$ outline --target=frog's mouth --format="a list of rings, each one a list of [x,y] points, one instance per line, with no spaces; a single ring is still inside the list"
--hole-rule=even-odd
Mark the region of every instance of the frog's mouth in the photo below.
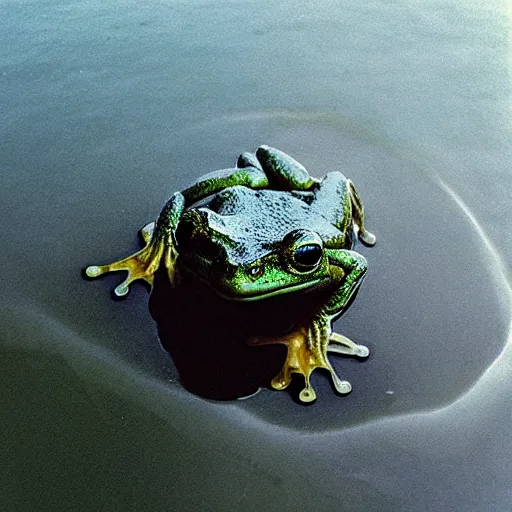
[[[256,301],[266,299],[277,296],[302,291],[306,291],[314,287],[316,289],[321,286],[323,282],[327,283],[328,279],[318,278],[311,281],[300,283],[296,283],[292,285],[287,285],[279,286],[279,284],[273,284],[266,289],[259,286],[256,286],[251,283],[245,283],[236,288],[232,296],[227,295],[221,292],[218,293],[231,300],[244,301]]]
[[[307,293],[312,290],[316,291],[328,286],[330,282],[329,278],[323,277],[316,278],[309,281],[290,284],[275,282],[264,285],[244,282],[232,287],[225,283],[213,283],[203,277],[201,278],[219,295],[225,299],[240,302],[251,302],[260,301],[274,297],[302,292]]]

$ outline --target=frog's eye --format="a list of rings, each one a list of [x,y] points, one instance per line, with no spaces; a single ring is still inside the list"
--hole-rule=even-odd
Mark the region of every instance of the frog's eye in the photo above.
[[[288,256],[289,262],[294,269],[299,272],[309,272],[315,270],[321,262],[323,257],[323,244],[321,238],[316,233],[305,230],[295,230],[287,235],[285,241],[289,243]]]
[[[292,261],[297,270],[306,271],[316,268],[321,261],[323,253],[321,245],[315,244],[307,244],[302,246],[297,247],[292,254]]]

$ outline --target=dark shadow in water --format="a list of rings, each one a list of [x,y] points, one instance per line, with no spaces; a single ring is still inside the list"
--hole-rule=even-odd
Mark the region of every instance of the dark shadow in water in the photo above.
[[[150,298],[150,311],[157,325],[160,340],[164,349],[169,352],[179,372],[183,385],[190,391],[203,397],[218,400],[230,400],[253,394],[261,387],[267,385],[279,369],[285,355],[285,348],[280,346],[252,347],[245,344],[252,327],[261,317],[257,311],[249,311],[241,304],[220,299],[210,288],[187,275],[175,290],[171,287],[162,268],[155,280],[154,288]]]
[[[282,345],[249,346],[246,341],[252,336],[277,336],[285,334],[299,319],[303,321],[312,315],[327,298],[325,294],[314,293],[298,294],[248,303],[222,299],[209,287],[184,270],[180,273],[183,281],[175,289],[171,287],[164,270],[160,268],[150,299],[150,311],[157,324],[160,340],[164,349],[170,353],[179,372],[183,384],[189,391],[206,398],[218,400],[230,400],[254,394],[260,387],[269,387],[272,379],[280,370],[286,357],[286,347]],[[303,378],[296,376],[288,391],[298,403],[297,396],[303,386]]]

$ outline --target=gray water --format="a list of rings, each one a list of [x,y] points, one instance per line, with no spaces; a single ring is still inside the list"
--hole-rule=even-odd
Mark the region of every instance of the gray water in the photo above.
[[[278,510],[307,509],[361,511],[509,510],[512,505],[511,370],[510,338],[512,237],[511,213],[510,12],[505,2],[465,0],[274,2],[210,1],[167,2],[17,1],[0,3],[0,148],[2,233],[0,279],[0,412],[0,503],[2,510]],[[89,284],[79,274],[86,264],[112,261],[138,248],[136,230],[155,217],[167,197],[207,171],[232,166],[238,154],[264,143],[281,148],[300,160],[316,177],[337,168],[354,180],[366,204],[369,229],[379,237],[375,248],[359,248],[369,260],[369,273],[355,302],[334,329],[371,348],[373,356],[366,362],[332,358],[338,373],[354,384],[349,397],[335,396],[325,374],[314,375],[318,402],[306,408],[286,394],[263,389],[257,396],[237,402],[210,402],[185,391],[170,357],[161,348],[147,306],[147,290],[138,285],[124,302],[113,302],[108,292],[120,280],[115,275]]]

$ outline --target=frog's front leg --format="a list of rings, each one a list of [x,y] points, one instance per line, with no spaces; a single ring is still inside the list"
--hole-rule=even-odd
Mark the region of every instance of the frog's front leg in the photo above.
[[[369,354],[369,349],[365,346],[356,344],[348,338],[337,333],[332,333],[330,329],[330,324],[333,319],[340,315],[350,302],[350,300],[361,284],[366,274],[367,268],[367,261],[363,256],[354,251],[335,249],[327,249],[330,266],[331,275],[339,280],[340,285],[336,293],[334,294],[321,313],[329,319],[329,343],[334,344],[326,348],[329,352],[366,358]]]
[[[330,331],[329,320],[325,317],[320,316],[313,321],[310,326],[300,325],[290,333],[282,337],[268,337],[262,338],[256,337],[250,340],[250,345],[260,345],[280,343],[287,346],[287,356],[284,364],[278,375],[272,380],[271,385],[275,390],[283,390],[289,386],[293,373],[304,376],[304,387],[298,398],[303,402],[308,403],[316,400],[316,393],[311,383],[311,375],[315,369],[321,368],[330,371],[335,389],[341,394],[348,394],[351,390],[350,382],[339,379],[327,357],[327,347],[330,341]],[[351,356],[360,354],[347,354]]]
[[[174,235],[177,226],[185,206],[185,202],[181,193],[176,192],[165,205],[155,223],[151,223],[142,228],[141,232],[145,245],[143,249],[121,260],[102,266],[93,265],[86,268],[85,272],[88,277],[94,278],[109,272],[128,271],[126,279],[114,289],[115,296],[124,297],[129,291],[130,284],[135,280],[142,279],[152,285],[155,272],[159,267],[163,258],[171,284],[175,279],[175,263],[178,255]]]
[[[256,337],[250,340],[251,345],[258,345],[278,343],[287,345],[288,350],[286,360],[281,371],[273,380],[271,384],[274,389],[285,389],[289,384],[293,373],[301,374],[305,381],[305,386],[298,397],[304,402],[311,402],[315,400],[316,394],[310,382],[311,373],[319,367],[329,371],[335,388],[341,394],[348,394],[351,390],[350,382],[342,380],[338,377],[327,356],[328,352],[360,357],[367,357],[369,353],[367,347],[356,344],[347,338],[336,333],[332,333],[331,326],[332,319],[342,312],[362,281],[366,272],[367,264],[364,257],[354,251],[327,249],[333,280],[338,283],[339,287],[329,301],[313,319],[308,325],[304,324],[299,321],[298,326],[290,333],[281,337]]]

